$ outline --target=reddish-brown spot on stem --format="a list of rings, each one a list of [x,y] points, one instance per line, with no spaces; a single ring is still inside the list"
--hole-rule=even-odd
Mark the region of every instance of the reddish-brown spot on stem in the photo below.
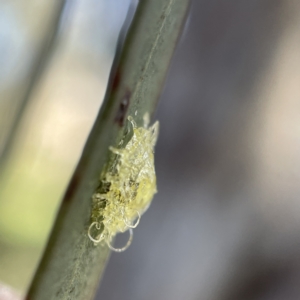
[[[130,101],[131,93],[128,89],[125,93],[125,94],[120,103],[115,120],[115,121],[120,127],[124,126],[124,121],[126,114],[127,110],[129,106]]]
[[[118,87],[120,82],[121,76],[119,70],[117,70],[112,83],[112,90],[115,91]]]

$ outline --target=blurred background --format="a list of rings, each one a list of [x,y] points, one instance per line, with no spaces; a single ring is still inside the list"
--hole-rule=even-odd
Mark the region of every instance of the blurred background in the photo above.
[[[156,152],[156,163],[159,192],[135,232],[133,244],[125,253],[112,255],[99,289],[97,299],[126,300],[170,299],[175,300],[299,300],[300,292],[300,143],[300,2],[295,0],[193,0],[183,35],[175,53],[156,116],[162,125]],[[33,74],[37,74],[38,82],[31,90],[17,134],[0,175],[0,281],[24,293],[38,263],[58,206],[103,99],[109,72],[116,48],[116,42],[130,4],[130,0],[78,0],[66,2],[61,20],[56,29],[58,36],[48,57],[44,72],[36,73],[36,62],[43,52],[43,46],[53,27],[55,17],[60,9],[60,1],[38,0],[0,0],[0,153],[4,156],[14,120],[19,116],[20,104],[26,95]]]

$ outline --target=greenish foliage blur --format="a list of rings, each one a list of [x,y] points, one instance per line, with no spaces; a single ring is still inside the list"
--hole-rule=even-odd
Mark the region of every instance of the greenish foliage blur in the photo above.
[[[68,4],[63,14],[63,21],[61,25],[59,40],[47,69],[35,89],[28,106],[24,112],[17,138],[5,169],[0,171],[0,281],[24,292],[27,288],[42,253],[59,204],[101,103],[116,45],[118,34],[127,12],[129,1],[112,1],[105,3],[93,0],[83,1],[79,0]],[[53,2],[46,0],[32,0],[24,2],[18,1],[0,1],[0,156],[10,130],[18,106],[24,92],[30,68],[39,55],[38,50],[43,37],[48,31],[47,25],[51,19],[53,10]]]

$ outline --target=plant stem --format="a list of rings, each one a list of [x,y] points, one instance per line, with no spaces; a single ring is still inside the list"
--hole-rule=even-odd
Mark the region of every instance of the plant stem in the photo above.
[[[30,300],[37,299],[59,299],[86,300],[93,299],[101,276],[104,270],[110,252],[107,246],[102,245],[94,246],[87,236],[87,230],[90,224],[91,207],[92,203],[91,198],[98,185],[101,171],[109,158],[109,146],[116,146],[124,133],[124,124],[128,115],[132,115],[138,125],[143,125],[143,116],[147,111],[150,115],[153,113],[166,76],[169,64],[182,28],[189,4],[189,0],[142,0],[139,4],[127,36],[124,45],[117,67],[113,69],[104,102],[85,146],[83,153],[64,197],[46,249],[30,288],[26,299]]]

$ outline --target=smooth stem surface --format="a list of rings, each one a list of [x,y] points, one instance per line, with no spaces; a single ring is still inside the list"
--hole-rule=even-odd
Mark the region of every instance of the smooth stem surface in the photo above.
[[[91,204],[91,197],[98,185],[101,171],[109,157],[109,146],[115,146],[123,135],[124,124],[128,115],[133,116],[138,125],[142,125],[144,112],[153,113],[167,73],[168,67],[182,27],[188,7],[188,0],[142,0],[138,7],[124,45],[117,67],[113,70],[103,106],[100,111],[89,137],[78,165],[72,178],[62,203],[43,257],[32,283],[26,298],[31,300],[52,299],[79,299],[86,300],[93,299],[101,276],[104,270],[110,252],[107,246],[102,245],[94,246],[87,236],[87,231],[90,224]]]

